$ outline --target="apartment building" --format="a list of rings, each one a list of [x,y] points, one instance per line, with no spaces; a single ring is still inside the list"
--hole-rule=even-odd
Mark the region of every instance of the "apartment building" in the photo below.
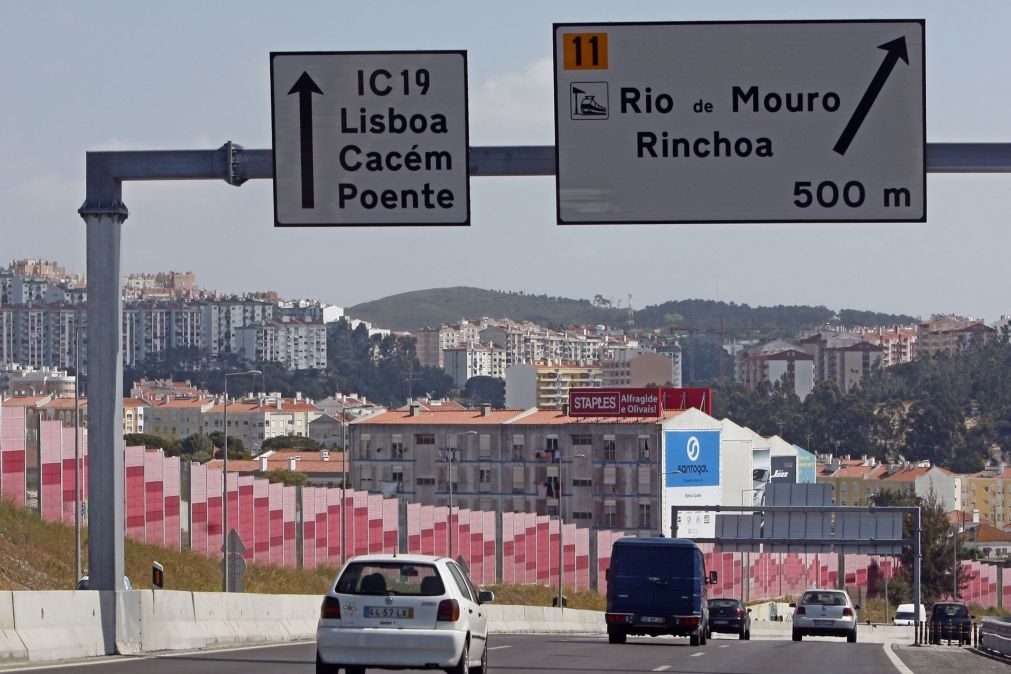
[[[41,395],[74,396],[76,377],[68,374],[66,370],[45,367],[38,369],[13,364],[8,366],[0,366],[0,395]]]
[[[997,330],[986,325],[982,322],[974,322],[968,325],[949,329],[931,330],[920,332],[918,340],[918,349],[928,357],[940,353],[951,355],[976,347],[984,345],[998,335]]]
[[[462,388],[470,378],[478,376],[493,377],[500,379],[505,379],[506,364],[506,354],[504,349],[492,345],[476,344],[468,344],[457,347],[442,349],[443,364],[442,369],[452,377],[455,386]]]
[[[847,391],[858,386],[874,370],[883,366],[883,348],[867,341],[861,336],[848,333],[830,332],[819,332],[797,342],[803,350],[814,357],[815,382],[834,381],[841,391]]]
[[[681,378],[679,364],[667,355],[638,348],[633,349],[626,348],[614,351],[611,358],[601,361],[602,386],[607,387],[631,387],[640,388],[650,386],[679,386]]]
[[[506,407],[524,410],[532,407],[561,409],[562,405],[568,403],[569,388],[600,387],[603,381],[602,370],[599,365],[560,364],[556,365],[519,363],[506,369]]]
[[[924,497],[932,493],[938,497],[946,512],[959,509],[962,502],[961,487],[961,478],[941,468],[931,465],[929,461],[881,463],[872,457],[864,457],[857,459],[831,457],[820,461],[817,472],[817,482],[832,484],[834,489],[835,506],[870,506],[874,498],[885,490]]]
[[[918,334],[914,328],[893,327],[889,328],[878,328],[871,330],[863,330],[858,333],[863,340],[882,348],[882,367],[890,367],[902,363],[910,362],[915,359]]]
[[[557,515],[560,503],[564,504],[566,519],[581,525],[655,531],[658,421],[633,423],[613,419],[593,424],[567,415],[561,410],[482,409],[455,411],[430,411],[414,405],[408,410],[391,411],[350,423],[352,487],[382,493],[396,493],[411,502],[448,506],[451,492],[454,506],[479,510],[499,510]]]
[[[306,322],[283,315],[280,319],[248,325],[236,329],[238,340],[238,353],[251,362],[270,361],[280,363],[289,370],[321,369],[326,367],[326,326],[321,322]]]
[[[996,464],[985,468],[979,472],[962,476],[961,485],[961,511],[966,521],[972,521],[974,514],[999,526],[1011,521],[1011,471],[1006,464]]]

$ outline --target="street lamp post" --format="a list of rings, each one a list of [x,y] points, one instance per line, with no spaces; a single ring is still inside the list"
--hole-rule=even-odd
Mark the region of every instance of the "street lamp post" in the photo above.
[[[229,571],[229,554],[230,550],[228,524],[228,504],[227,485],[228,463],[228,434],[227,419],[228,397],[228,378],[232,376],[253,375],[260,375],[262,383],[263,372],[259,370],[249,370],[224,374],[223,435],[223,462],[222,485],[222,505],[223,565],[223,592],[231,592],[231,579]]]
[[[564,549],[563,542],[564,522],[563,509],[564,485],[563,474],[564,462],[559,447],[558,505],[559,527],[558,564],[558,588],[557,605],[561,610],[563,607],[563,584],[564,562]],[[586,458],[586,454],[575,454],[569,459]]]
[[[447,552],[449,557],[453,559],[453,537],[452,533],[453,527],[453,513],[454,507],[453,484],[453,471],[454,451],[458,448],[450,447],[447,459],[449,502],[447,521]],[[478,435],[477,431],[467,431],[458,435],[462,436],[473,435]]]
[[[74,475],[75,531],[75,586],[82,576],[81,532],[82,524],[82,503],[81,460],[79,436],[80,432],[80,387],[81,365],[80,351],[81,347],[80,340],[81,331],[87,327],[78,325],[75,329],[75,376],[74,441],[75,468]]]
[[[741,592],[741,599],[742,603],[747,602],[747,594],[746,590],[749,576],[746,571],[745,566],[746,555],[748,555],[747,559],[750,561],[750,554],[742,550],[741,553],[741,579],[742,583]],[[741,489],[741,506],[745,506],[745,499],[744,495],[747,493],[754,493],[762,491],[762,488],[753,488],[749,489]],[[754,498],[752,498],[752,507],[754,504]]]

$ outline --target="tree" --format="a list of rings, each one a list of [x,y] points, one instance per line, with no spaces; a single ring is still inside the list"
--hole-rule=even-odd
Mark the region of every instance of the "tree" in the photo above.
[[[300,472],[283,469],[277,469],[266,472],[266,476],[270,483],[282,483],[287,486],[303,486],[308,484],[308,475]]]
[[[291,435],[272,437],[264,441],[261,446],[261,451],[284,449],[301,449],[316,450],[321,449],[321,445],[316,441],[309,437]]]
[[[247,460],[252,458],[251,453],[245,449],[244,444],[241,439],[232,435],[228,435],[228,459]],[[208,436],[215,449],[214,458],[223,458],[223,453],[219,450],[223,447],[224,438],[223,433],[219,431],[214,431]]]
[[[211,440],[206,435],[199,433],[195,433],[188,436],[181,441],[181,453],[188,455],[210,455],[213,446]]]
[[[467,380],[464,391],[464,400],[471,405],[476,406],[487,403],[491,404],[493,408],[503,408],[505,404],[505,382],[501,379],[485,376],[476,376]]]
[[[127,446],[136,446],[143,445],[147,449],[162,449],[166,456],[178,456],[180,453],[180,442],[176,439],[152,433],[133,433],[124,435],[124,444]]]
[[[949,595],[952,590],[953,553],[952,546],[956,530],[949,522],[943,504],[933,490],[924,498],[913,494],[889,490],[880,491],[872,500],[874,506],[919,506],[921,510],[921,594],[922,604],[929,605],[944,595]],[[903,581],[908,586],[910,594],[905,596],[897,595],[902,600],[912,601],[914,561],[912,546],[906,546],[901,556]],[[903,538],[913,539],[913,518],[906,516],[903,525]],[[959,593],[968,586],[969,579],[967,574],[959,573]],[[904,591],[902,582],[889,587],[890,593]],[[959,546],[958,555],[959,559],[965,558],[960,543],[955,543]]]

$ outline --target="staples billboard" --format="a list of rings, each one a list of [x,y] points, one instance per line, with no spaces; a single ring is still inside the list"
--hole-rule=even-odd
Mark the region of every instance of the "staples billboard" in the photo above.
[[[569,416],[578,417],[610,416],[615,417],[659,417],[661,413],[661,394],[659,388],[576,388],[569,390]]]

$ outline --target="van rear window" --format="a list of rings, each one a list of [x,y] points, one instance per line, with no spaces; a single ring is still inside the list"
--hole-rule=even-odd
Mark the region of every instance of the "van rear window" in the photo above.
[[[335,591],[341,594],[421,596],[437,596],[445,593],[445,587],[435,565],[390,562],[372,563],[352,563],[345,570],[336,584]]]

